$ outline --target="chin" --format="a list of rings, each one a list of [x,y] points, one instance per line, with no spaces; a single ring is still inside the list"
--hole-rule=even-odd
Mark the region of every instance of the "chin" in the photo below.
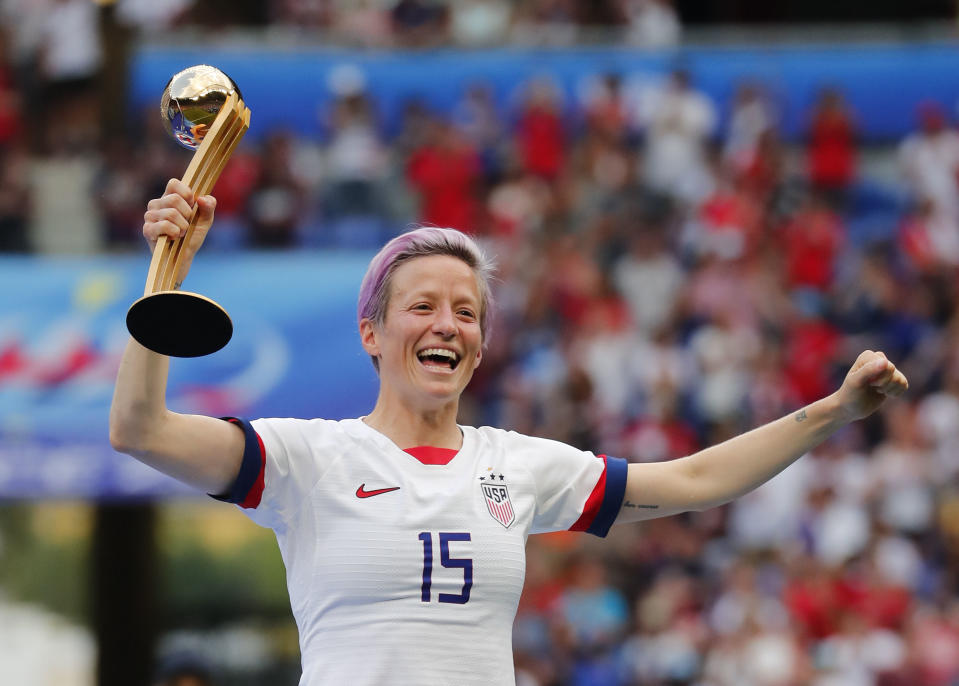
[[[424,394],[436,400],[444,403],[453,400],[458,400],[468,384],[468,379],[465,383],[462,379],[451,378],[447,380],[431,380],[419,386]]]

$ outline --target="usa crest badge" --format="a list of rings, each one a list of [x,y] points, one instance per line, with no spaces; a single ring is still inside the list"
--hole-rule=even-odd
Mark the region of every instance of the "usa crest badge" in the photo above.
[[[507,528],[515,521],[515,513],[511,503],[507,485],[501,483],[483,482],[481,486],[489,512],[494,519]]]

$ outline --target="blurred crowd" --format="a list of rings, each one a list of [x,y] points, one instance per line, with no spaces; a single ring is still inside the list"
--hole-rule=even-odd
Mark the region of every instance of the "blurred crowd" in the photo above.
[[[808,119],[806,139],[786,147],[778,138],[776,109],[758,86],[744,86],[734,100],[725,130],[718,130],[719,105],[695,90],[689,75],[677,70],[663,84],[633,99],[614,76],[600,77],[572,125],[536,83],[518,119],[489,141],[509,142],[499,157],[476,133],[462,136],[484,192],[464,190],[454,217],[428,205],[434,187],[422,180],[414,153],[406,167],[426,220],[472,227],[501,259],[496,329],[471,392],[474,419],[641,461],[674,459],[782,415],[835,390],[852,359],[864,348],[885,350],[911,377],[912,391],[878,416],[845,431],[758,491],[724,508],[614,530],[612,546],[563,537],[532,539],[528,583],[514,634],[524,684],[759,686],[953,685],[959,683],[959,488],[959,330],[956,312],[959,223],[959,139],[942,106],[927,102],[917,113],[917,129],[889,152],[897,181],[891,188],[866,178],[855,118],[839,92],[825,87]],[[488,178],[490,160],[501,160],[498,174]]]
[[[833,391],[861,349],[882,349],[910,376],[911,392],[869,420],[849,428],[762,488],[726,507],[615,529],[605,544],[566,534],[530,538],[527,585],[514,629],[519,685],[672,686],[954,686],[959,683],[959,325],[956,315],[959,256],[959,138],[945,106],[929,101],[916,114],[916,129],[889,152],[895,184],[877,183],[867,172],[855,114],[838,91],[824,86],[799,141],[782,141],[777,103],[759,84],[744,84],[730,103],[716,103],[695,88],[695,75],[678,70],[636,89],[616,74],[602,74],[572,103],[547,79],[529,82],[516,106],[506,112],[482,85],[470,89],[452,112],[436,112],[413,100],[390,136],[360,78],[343,78],[319,136],[307,139],[279,130],[237,152],[218,185],[217,223],[206,250],[373,248],[414,221],[471,231],[497,256],[496,310],[490,346],[464,401],[464,422],[493,424],[640,461],[671,460],[761,424]],[[99,116],[88,88],[93,72],[57,71],[50,26],[33,36],[47,80],[35,86],[50,116],[28,121],[23,103],[38,95],[17,81],[19,54],[9,33],[0,58],[0,251],[56,251],[81,234],[87,250],[139,249],[143,208],[185,164],[153,116],[137,138],[116,137],[103,144],[92,129]],[[499,27],[582,22],[580,2],[350,2],[272,2],[270,21],[301,25],[376,22],[384,45],[419,39],[412,31],[439,21],[449,36],[485,23],[458,19],[468,11]],[[89,182],[87,227],[73,214],[73,235],[65,238],[55,222],[79,173]],[[170,10],[169,22],[204,16],[198,2],[127,3]],[[651,6],[667,11],[668,2],[595,3],[620,15]],[[65,13],[74,0],[50,1]]]

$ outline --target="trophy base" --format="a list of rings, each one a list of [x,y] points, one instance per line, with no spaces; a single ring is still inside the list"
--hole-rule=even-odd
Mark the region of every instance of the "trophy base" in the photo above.
[[[218,304],[209,298],[195,293],[179,291],[160,291],[140,298],[131,305],[126,318],[127,327],[134,339],[146,348],[163,355],[188,358],[207,355],[222,349],[232,337],[233,325],[228,313]]]

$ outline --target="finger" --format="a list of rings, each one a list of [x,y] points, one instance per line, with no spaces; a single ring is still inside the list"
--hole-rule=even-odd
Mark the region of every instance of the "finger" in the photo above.
[[[892,380],[894,374],[897,370],[892,364],[885,360],[882,360],[882,364],[880,364],[877,371],[868,375],[868,384],[873,387],[880,388],[884,386]]]
[[[878,390],[887,396],[896,397],[908,390],[908,381],[901,371],[896,370],[890,379]]]
[[[161,236],[166,236],[172,239],[176,239],[180,237],[185,230],[173,222],[169,221],[155,220],[157,221],[150,221],[144,224],[143,233],[148,240],[155,241]]]
[[[145,238],[149,241],[154,242],[158,239],[160,235],[164,235],[159,224],[160,223],[150,220],[145,214],[142,232]]]
[[[850,371],[855,372],[859,370],[864,366],[874,359],[875,355],[874,351],[870,350],[865,350],[857,357]]]
[[[168,223],[178,227],[181,231],[185,231],[189,226],[190,222],[188,216],[184,216],[178,209],[170,208],[163,208],[156,210],[150,210],[145,214],[145,218],[148,222],[160,224]]]
[[[144,236],[149,240],[156,240],[161,236],[165,236],[171,239],[178,239],[186,231],[182,227],[171,221],[155,220],[145,222],[143,232]]]
[[[863,360],[861,359],[857,360],[858,369],[854,365],[854,368],[850,375],[851,379],[855,386],[860,387],[864,387],[871,384],[881,375],[886,372],[889,362],[883,358],[877,357],[870,357],[870,359]]]
[[[188,186],[180,180],[173,178],[168,181],[165,190],[164,195],[178,195],[181,197],[192,207],[195,201],[194,193],[192,191],[189,186]]]
[[[184,196],[174,193],[163,196],[148,203],[148,210],[168,209],[167,208],[176,210],[184,216],[188,218],[193,215],[193,207]]]
[[[143,234],[151,244],[151,249],[160,235],[167,235],[173,238],[178,238],[189,225],[189,219],[193,213],[193,209],[184,197],[174,192],[149,201],[144,216]],[[171,226],[163,226],[164,221],[170,222],[180,230],[174,231]]]

